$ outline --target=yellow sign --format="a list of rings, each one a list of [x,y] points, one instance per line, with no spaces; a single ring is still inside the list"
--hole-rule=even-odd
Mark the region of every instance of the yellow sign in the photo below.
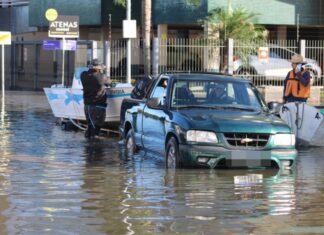
[[[0,31],[0,44],[6,45],[10,45],[11,43],[11,32],[7,31]]]
[[[57,19],[58,15],[58,13],[56,9],[51,8],[47,10],[45,14],[47,20],[49,21],[53,21]]]

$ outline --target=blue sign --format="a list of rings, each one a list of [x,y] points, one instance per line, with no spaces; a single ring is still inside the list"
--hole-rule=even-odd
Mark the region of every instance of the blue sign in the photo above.
[[[58,40],[44,40],[43,43],[42,47],[44,51],[45,50],[61,50],[61,42]]]

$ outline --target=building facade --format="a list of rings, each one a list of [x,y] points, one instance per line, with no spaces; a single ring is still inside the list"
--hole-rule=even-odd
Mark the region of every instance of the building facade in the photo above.
[[[192,37],[203,34],[204,28],[198,21],[205,18],[210,10],[217,8],[227,8],[230,1],[233,9],[238,8],[243,8],[258,15],[258,19],[256,23],[264,25],[269,30],[271,39],[296,39],[296,37],[310,39],[321,39],[324,35],[323,24],[324,26],[324,3],[320,0],[216,0],[201,0],[198,5],[187,4],[186,0],[152,0],[152,25],[155,36],[161,36],[185,38]],[[40,37],[46,37],[48,23],[45,17],[45,11],[49,8],[55,8],[60,15],[76,15],[80,16],[80,39],[88,40],[104,40],[110,37],[115,38],[120,38],[122,34],[121,30],[122,20],[125,18],[126,12],[125,8],[114,4],[112,0],[79,0],[75,1],[55,0],[22,0],[16,1],[0,0],[0,16],[2,20],[0,22],[0,30],[10,30],[15,34],[19,34],[31,32],[46,32]],[[132,18],[137,20],[137,24],[140,29],[142,15],[142,0],[132,0]]]
[[[73,73],[75,67],[83,66],[95,55],[90,55],[93,51],[93,41],[112,41],[122,38],[122,20],[126,18],[126,9],[121,6],[116,6],[113,0],[77,0],[73,1],[59,0],[20,0],[14,1],[0,0],[0,31],[11,31],[13,35],[13,44],[10,50],[6,50],[6,57],[11,59],[7,61],[7,68],[6,72],[11,74],[8,84],[14,88],[28,86],[32,89],[37,89],[57,82],[62,75],[63,68],[66,68],[66,81],[70,84]],[[190,39],[204,37],[209,30],[199,21],[204,19],[211,10],[218,8],[228,8],[230,2],[233,9],[238,8],[243,8],[258,15],[256,23],[263,25],[269,30],[269,40],[294,40],[298,39],[317,40],[324,38],[324,26],[323,22],[324,4],[321,0],[209,0],[202,0],[196,5],[188,4],[187,0],[152,0],[152,37],[175,39]],[[50,8],[56,9],[60,15],[77,15],[80,19],[80,32],[78,48],[76,52],[68,51],[63,55],[62,50],[50,51],[42,50],[42,41],[48,38],[48,22],[45,16],[45,11]],[[189,65],[198,68],[212,68],[212,71],[220,71],[222,62],[225,52],[220,45],[217,46],[218,60],[214,59],[212,64],[208,52],[209,45],[203,50],[195,48],[182,51],[184,47],[180,45],[179,57],[173,47],[167,49],[168,43],[160,50],[162,54],[170,49],[166,56],[160,58],[160,67],[168,68],[167,60],[178,69],[190,69]],[[119,79],[125,78],[126,64],[126,44],[118,40],[116,45],[112,44],[110,68],[110,73]],[[132,52],[132,71],[135,70],[139,76],[143,76],[143,43],[139,40],[132,40],[134,48]],[[138,31],[137,35],[141,35],[141,24],[143,16],[142,7],[142,0],[132,0],[131,16],[137,21]],[[309,56],[320,62],[322,69],[324,67],[322,47]],[[105,62],[106,49],[101,42],[102,47],[98,50],[102,56],[95,56]],[[293,50],[299,47],[293,44]],[[65,65],[61,59],[65,57]]]

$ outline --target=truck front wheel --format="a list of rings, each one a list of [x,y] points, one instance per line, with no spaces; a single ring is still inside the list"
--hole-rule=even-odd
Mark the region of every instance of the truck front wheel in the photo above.
[[[181,166],[181,158],[179,152],[179,146],[177,140],[173,137],[171,137],[168,141],[166,151],[166,168],[172,168],[170,169],[180,168]]]

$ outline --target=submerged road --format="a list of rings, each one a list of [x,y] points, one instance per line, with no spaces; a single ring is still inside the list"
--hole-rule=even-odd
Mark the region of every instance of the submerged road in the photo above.
[[[82,132],[64,131],[57,125],[43,93],[27,92],[7,92],[5,99],[5,108],[1,109],[0,150],[0,234],[164,234],[320,234],[324,234],[324,159],[323,148],[317,148],[300,151],[296,170],[292,172],[280,172],[276,170],[219,170],[197,169],[165,170],[163,161],[160,157],[142,152],[131,158],[125,157],[123,147],[118,144],[118,138],[102,139],[93,145],[85,140]]]

